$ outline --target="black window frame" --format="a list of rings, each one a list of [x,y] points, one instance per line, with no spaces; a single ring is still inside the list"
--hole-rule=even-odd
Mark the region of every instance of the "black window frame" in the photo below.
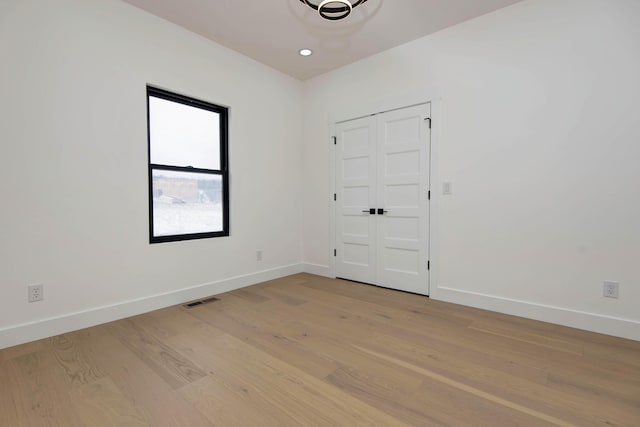
[[[146,98],[147,102],[148,181],[149,213],[149,235],[150,243],[160,243],[220,237],[226,237],[230,235],[230,225],[229,216],[230,212],[229,201],[229,168],[228,143],[229,133],[228,126],[229,109],[225,107],[156,87],[147,84]],[[150,102],[152,96],[158,98],[217,113],[220,118],[220,169],[205,169],[188,166],[182,166],[155,164],[151,163],[151,139]],[[161,236],[154,236],[153,185],[153,170],[160,170],[190,173],[198,173],[221,176],[222,180],[223,226],[222,231],[181,234]]]

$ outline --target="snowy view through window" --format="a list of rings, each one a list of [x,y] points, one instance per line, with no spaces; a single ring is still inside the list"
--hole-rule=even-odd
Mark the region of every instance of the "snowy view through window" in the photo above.
[[[161,236],[223,231],[222,189],[222,181],[220,176],[201,174],[164,171],[153,171],[153,189],[154,235]]]
[[[221,155],[226,145],[226,134],[221,132],[222,124],[226,125],[226,109],[214,105],[173,94],[159,89],[148,88],[149,126],[149,151],[151,179],[151,196],[150,211],[152,224],[151,242],[178,240],[197,234],[201,237],[214,237],[206,234],[228,235],[225,225],[225,216],[228,211],[225,200],[226,159]]]

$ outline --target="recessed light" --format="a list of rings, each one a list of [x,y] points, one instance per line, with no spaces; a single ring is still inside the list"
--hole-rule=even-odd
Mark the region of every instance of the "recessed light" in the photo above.
[[[310,49],[306,48],[299,50],[299,55],[306,57],[311,56],[313,53],[314,52]]]

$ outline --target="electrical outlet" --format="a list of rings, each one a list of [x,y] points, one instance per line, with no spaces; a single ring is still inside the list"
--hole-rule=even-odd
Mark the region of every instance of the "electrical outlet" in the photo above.
[[[257,250],[256,253],[256,260],[258,261],[262,261],[263,257],[263,251],[261,250]]]
[[[605,297],[612,298],[616,298],[617,300],[619,293],[619,282],[607,281],[605,281],[603,287],[603,296]]]
[[[41,301],[44,299],[44,284],[35,284],[33,285],[29,285],[28,288],[28,302],[30,303],[34,302]]]

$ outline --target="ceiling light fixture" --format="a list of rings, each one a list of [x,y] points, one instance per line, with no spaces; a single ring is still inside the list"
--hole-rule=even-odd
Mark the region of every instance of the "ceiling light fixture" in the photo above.
[[[299,55],[304,56],[302,57],[307,57],[312,55],[313,53],[314,52],[310,49],[306,48],[299,50]]]
[[[315,10],[317,10],[322,17],[328,20],[339,20],[347,17],[351,13],[354,8],[367,1],[368,0],[357,0],[353,2],[346,0],[323,0],[319,3],[315,0],[315,4],[312,0],[299,0]]]

